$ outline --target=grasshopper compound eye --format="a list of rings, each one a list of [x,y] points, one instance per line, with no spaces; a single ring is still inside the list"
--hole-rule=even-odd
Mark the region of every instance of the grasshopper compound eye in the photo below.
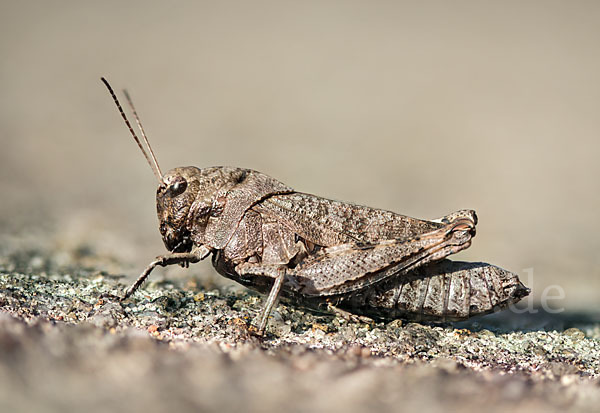
[[[168,187],[169,195],[170,193],[171,197],[175,197],[183,193],[187,188],[187,182],[184,178],[180,177],[177,180]]]

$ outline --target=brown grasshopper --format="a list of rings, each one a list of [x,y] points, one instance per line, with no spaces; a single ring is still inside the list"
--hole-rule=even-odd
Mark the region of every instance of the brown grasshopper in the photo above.
[[[436,220],[421,220],[378,209],[332,200],[298,192],[265,174],[249,169],[230,167],[179,167],[162,173],[129,95],[124,92],[149,153],[145,151],[108,82],[102,78],[132,135],[159,181],[156,199],[162,239],[169,253],[156,258],[125,293],[123,300],[132,295],[156,267],[177,264],[184,266],[201,261],[212,254],[212,264],[220,274],[268,296],[260,317],[259,334],[264,332],[271,309],[279,297],[292,304],[318,311],[331,311],[386,320],[397,318],[431,321],[453,321],[501,309],[527,295],[529,291],[514,274],[489,264],[452,262],[444,258],[470,247],[477,220],[474,210],[461,210]]]

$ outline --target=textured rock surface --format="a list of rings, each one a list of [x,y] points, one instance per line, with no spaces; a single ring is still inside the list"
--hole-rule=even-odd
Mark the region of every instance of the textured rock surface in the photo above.
[[[452,326],[432,326],[394,322],[386,324],[360,324],[333,317],[318,316],[281,305],[275,310],[265,339],[254,336],[249,325],[262,306],[262,298],[237,287],[208,288],[188,277],[187,285],[153,281],[122,306],[115,297],[121,293],[125,279],[93,269],[103,259],[79,250],[79,254],[52,253],[39,249],[9,249],[5,244],[0,262],[0,411],[189,411],[258,411],[332,409],[343,411],[414,409],[477,411],[485,404],[487,410],[549,411],[594,409],[600,402],[600,320],[586,313],[554,316],[506,313]]]

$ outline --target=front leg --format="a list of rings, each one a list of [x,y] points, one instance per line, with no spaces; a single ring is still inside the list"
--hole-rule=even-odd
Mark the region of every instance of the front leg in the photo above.
[[[206,258],[212,251],[211,249],[203,245],[202,246],[193,248],[191,252],[181,253],[170,253],[157,257],[154,261],[150,263],[138,278],[126,291],[121,301],[125,300],[135,292],[147,278],[153,269],[158,266],[164,267],[168,265],[177,264],[181,264],[185,265],[198,262]]]

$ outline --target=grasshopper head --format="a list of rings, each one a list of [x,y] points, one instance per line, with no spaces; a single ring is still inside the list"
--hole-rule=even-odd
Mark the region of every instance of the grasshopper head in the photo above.
[[[180,167],[168,171],[163,177],[162,181],[157,190],[156,197],[157,213],[160,226],[159,226],[163,241],[168,250],[174,252],[186,252],[191,250],[192,244],[190,238],[190,234],[186,226],[186,220],[192,204],[197,196],[199,188],[199,182],[200,169],[193,167]]]

